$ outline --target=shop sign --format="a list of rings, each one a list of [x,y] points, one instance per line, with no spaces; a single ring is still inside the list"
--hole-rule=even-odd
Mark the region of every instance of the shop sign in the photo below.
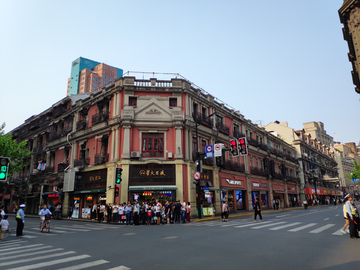
[[[106,199],[106,197],[99,197],[99,201],[107,200]]]
[[[331,191],[331,195],[336,195],[336,191]]]
[[[83,177],[84,183],[92,183],[90,184],[97,183],[101,183],[106,182],[107,174],[107,170],[105,169],[103,170],[99,170],[87,172],[83,173]]]
[[[48,198],[58,198],[59,196],[59,194],[48,194]]]
[[[130,185],[142,184],[146,183],[150,185],[156,183],[160,183],[175,184],[175,166],[168,164],[141,164],[137,165],[131,165],[130,170]]]
[[[5,194],[4,197],[5,200],[10,199],[11,194],[10,196],[10,194]]]
[[[141,194],[144,196],[166,196],[171,197],[172,195],[172,191],[156,191],[158,192],[154,191],[156,192],[149,191],[145,191]]]
[[[93,197],[92,196],[88,196],[86,199],[86,201],[92,201],[93,199]]]
[[[228,182],[228,184],[233,185],[242,185],[241,181],[232,180],[226,179],[226,182]]]
[[[253,187],[256,187],[267,188],[267,184],[253,183]]]
[[[80,200],[80,197],[75,197],[72,199],[76,200]]]

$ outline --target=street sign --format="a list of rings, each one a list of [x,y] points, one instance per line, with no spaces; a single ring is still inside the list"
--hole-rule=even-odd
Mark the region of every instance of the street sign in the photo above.
[[[214,144],[214,157],[218,157],[222,156],[222,144]]]
[[[359,182],[359,179],[357,178],[352,178],[352,182]]]
[[[193,175],[193,176],[195,180],[200,180],[201,175],[200,172],[196,171]]]
[[[205,150],[206,148],[206,158],[212,158],[213,156],[213,146],[211,145],[206,145]]]
[[[204,191],[208,191],[209,189],[209,187],[204,187],[202,188]]]

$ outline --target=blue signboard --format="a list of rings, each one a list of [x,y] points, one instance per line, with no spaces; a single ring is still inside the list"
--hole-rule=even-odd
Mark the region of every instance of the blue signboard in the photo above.
[[[205,149],[206,153],[206,158],[212,158],[213,156],[213,145],[206,145]]]
[[[353,179],[355,178],[352,178],[352,182],[359,182],[359,179],[357,178]]]
[[[203,190],[209,190],[209,187],[202,187]]]

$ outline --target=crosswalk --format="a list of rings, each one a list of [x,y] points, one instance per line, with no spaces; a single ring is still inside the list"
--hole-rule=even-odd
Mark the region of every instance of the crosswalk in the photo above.
[[[24,236],[23,234],[22,238],[33,239],[31,238],[36,238],[40,236],[45,236],[49,237],[56,236],[60,234],[67,234],[83,232],[87,232],[104,230],[109,229],[116,229],[120,226],[116,226],[110,225],[108,226],[92,224],[81,224],[67,225],[63,225],[51,224],[51,226],[50,233],[42,232],[39,231],[39,227],[38,226],[34,227],[34,226],[28,228],[24,227],[26,228],[23,230]],[[16,234],[14,230],[11,235],[12,236],[16,236]]]
[[[223,228],[246,229],[257,230],[264,229],[272,231],[278,231],[283,230],[289,232],[298,232],[308,230],[308,233],[315,234],[326,232],[326,233],[330,232],[330,234],[336,236],[343,235],[342,228],[337,228],[335,232],[333,227],[337,225],[329,223],[327,224],[309,223],[305,224],[302,222],[292,222],[273,220],[269,221],[258,222],[250,221],[245,221],[239,222],[235,221],[231,221],[224,224],[223,222],[219,221],[213,221],[183,224],[183,226],[204,227],[218,227]]]
[[[99,269],[99,266],[102,266],[102,269],[115,270],[130,270],[130,268],[122,265],[110,268],[106,268],[106,264],[110,263],[109,261],[101,259],[97,260],[93,260],[89,254],[77,254],[77,252],[71,250],[67,251],[62,248],[56,248],[50,245],[40,244],[35,244],[29,243],[27,240],[19,239],[5,241],[0,244],[0,269],[16,270],[39,269],[43,268],[46,269],[72,270],[83,269]]]

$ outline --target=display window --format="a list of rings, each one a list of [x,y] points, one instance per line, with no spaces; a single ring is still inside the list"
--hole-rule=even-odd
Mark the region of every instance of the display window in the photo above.
[[[156,200],[160,200],[158,201],[163,205],[166,201],[173,202],[175,201],[175,192],[173,191],[155,191],[151,190],[153,191],[144,191],[132,192],[130,197],[132,201],[144,202],[146,201],[155,203]]]
[[[237,210],[242,210],[246,209],[245,200],[245,195],[243,190],[236,190],[235,195],[236,193],[236,206]]]

